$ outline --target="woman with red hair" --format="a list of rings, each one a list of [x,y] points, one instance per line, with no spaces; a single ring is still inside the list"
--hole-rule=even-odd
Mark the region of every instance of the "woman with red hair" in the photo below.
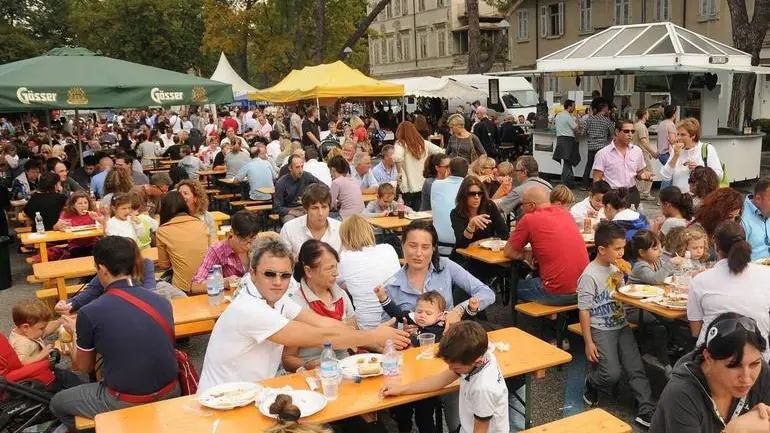
[[[431,142],[426,140],[422,137],[413,123],[405,120],[397,127],[394,159],[399,175],[398,185],[403,195],[405,205],[413,209],[420,209],[421,195],[425,179],[423,175],[423,171],[426,159],[431,155],[444,152],[444,150]]]
[[[716,229],[722,222],[734,220],[739,222],[743,206],[743,197],[739,192],[731,188],[721,188],[703,198],[702,204],[696,213],[694,218],[694,222],[701,224],[706,231],[710,239],[713,240]]]

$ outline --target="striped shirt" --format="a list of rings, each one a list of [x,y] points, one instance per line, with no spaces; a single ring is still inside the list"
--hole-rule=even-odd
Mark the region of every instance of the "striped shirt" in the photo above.
[[[228,239],[224,241],[211,246],[206,253],[197,271],[193,276],[192,281],[195,283],[202,283],[206,282],[209,270],[213,268],[213,266],[218,265],[222,266],[222,273],[224,278],[235,276],[241,277],[247,272],[238,254],[234,252]]]
[[[588,150],[597,151],[609,144],[613,137],[614,133],[614,126],[612,120],[603,115],[591,115],[584,121],[584,129],[587,136],[587,146]]]

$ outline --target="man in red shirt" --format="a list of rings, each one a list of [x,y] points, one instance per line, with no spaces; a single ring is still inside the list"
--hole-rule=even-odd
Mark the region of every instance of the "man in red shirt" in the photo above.
[[[239,131],[239,125],[237,120],[230,115],[230,113],[227,113],[227,117],[223,120],[222,126],[222,130],[226,131],[230,128],[232,128],[237,134]]]
[[[520,299],[550,305],[567,305],[577,303],[576,292],[578,279],[589,262],[585,243],[569,211],[559,206],[551,206],[549,199],[549,192],[543,185],[534,185],[524,191],[522,205],[525,214],[517,225],[504,250],[506,257],[519,261],[525,257],[525,245],[530,244],[534,258],[539,268],[539,276],[535,278],[519,280],[516,296]]]

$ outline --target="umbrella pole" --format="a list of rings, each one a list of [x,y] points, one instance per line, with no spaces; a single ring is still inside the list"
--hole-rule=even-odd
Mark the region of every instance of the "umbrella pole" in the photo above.
[[[402,115],[402,121],[405,121],[406,107],[406,97],[404,96],[402,96],[402,105],[401,109]]]
[[[80,128],[78,118],[79,120],[79,110],[75,109],[75,127],[76,139],[78,144],[80,163],[82,168],[84,165],[83,156],[83,152],[82,143],[80,137]]]
[[[320,116],[320,104],[318,96],[316,99],[316,106],[318,115]]]

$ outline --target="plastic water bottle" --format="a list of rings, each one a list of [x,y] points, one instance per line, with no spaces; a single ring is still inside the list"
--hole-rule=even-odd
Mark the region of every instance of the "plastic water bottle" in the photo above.
[[[22,183],[21,187],[20,196],[21,199],[26,200],[28,197],[27,188]]]
[[[45,228],[42,216],[41,216],[40,212],[36,212],[35,216],[35,220],[36,232],[39,234],[44,234],[45,232]]]
[[[330,342],[325,342],[320,358],[320,374],[323,391],[324,396],[329,400],[336,400],[338,396],[340,383],[340,373],[339,364],[334,351]]]
[[[384,379],[386,383],[398,383],[400,380],[400,372],[399,355],[394,345],[392,340],[386,340],[385,347],[383,354],[382,366]]]
[[[211,269],[208,274],[207,281],[207,289],[208,301],[210,306],[217,306],[221,304],[222,292],[220,288],[219,282],[219,278],[215,269]]]
[[[222,265],[215,265],[211,268],[216,272],[216,285],[218,292],[218,296],[217,294],[218,299],[217,306],[223,302],[224,298],[225,284],[223,274]]]

